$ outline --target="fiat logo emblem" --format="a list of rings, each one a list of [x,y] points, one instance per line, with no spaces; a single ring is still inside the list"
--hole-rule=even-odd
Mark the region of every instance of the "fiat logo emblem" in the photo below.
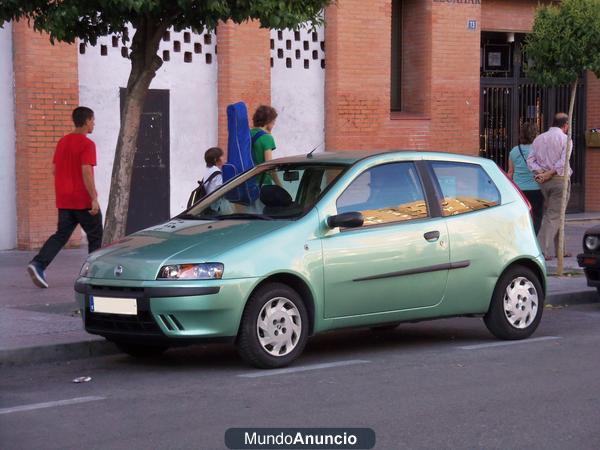
[[[116,265],[114,272],[115,276],[119,277],[120,276],[123,274],[124,269],[122,265],[118,265],[117,267]]]

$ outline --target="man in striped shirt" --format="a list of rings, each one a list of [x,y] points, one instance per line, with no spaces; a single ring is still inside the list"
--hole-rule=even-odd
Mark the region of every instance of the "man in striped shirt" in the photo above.
[[[538,235],[539,242],[546,260],[552,259],[558,252],[558,233],[562,211],[560,207],[564,186],[564,176],[570,177],[572,173],[571,168],[566,174],[564,165],[567,148],[569,121],[568,115],[564,113],[559,113],[555,116],[551,129],[541,134],[533,141],[532,150],[527,158],[527,164],[529,168],[535,175],[535,179],[540,185],[544,201],[544,210],[542,222]],[[570,180],[567,186],[567,202],[570,194]]]

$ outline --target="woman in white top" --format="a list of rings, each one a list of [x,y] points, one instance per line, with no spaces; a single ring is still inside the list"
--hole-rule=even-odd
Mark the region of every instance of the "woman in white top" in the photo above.
[[[204,186],[207,195],[211,193],[223,184],[221,169],[224,163],[223,158],[224,153],[222,149],[218,147],[213,147],[206,150],[204,157],[206,164],[208,170],[204,179]]]

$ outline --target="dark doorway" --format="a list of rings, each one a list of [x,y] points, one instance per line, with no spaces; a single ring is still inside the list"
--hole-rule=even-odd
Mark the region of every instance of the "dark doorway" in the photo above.
[[[170,161],[169,100],[169,90],[149,90],[143,109],[131,181],[130,200],[127,220],[126,235],[157,224],[169,219],[170,215]],[[120,88],[121,110],[123,107],[125,89]]]
[[[513,147],[518,144],[520,126],[526,122],[536,123],[539,132],[545,132],[549,127],[556,112],[568,112],[568,105],[570,86],[546,88],[537,85],[527,78],[523,70],[523,55],[521,50],[525,34],[514,34],[514,42],[507,42],[508,33],[483,32],[481,50],[480,155],[492,159],[506,171],[508,167],[508,154]],[[571,167],[573,171],[571,196],[568,206],[568,212],[579,212],[584,210],[585,134],[585,80],[583,78],[579,84],[573,119],[573,139],[574,147],[571,159]]]

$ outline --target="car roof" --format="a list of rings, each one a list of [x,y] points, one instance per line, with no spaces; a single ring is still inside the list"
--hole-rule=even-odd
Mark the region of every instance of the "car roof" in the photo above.
[[[309,157],[305,154],[274,159],[267,162],[276,164],[285,163],[327,163],[334,164],[352,165],[359,161],[372,158],[386,160],[391,156],[398,157],[398,160],[433,160],[456,161],[475,163],[482,164],[483,161],[489,162],[490,160],[483,158],[452,153],[429,151],[403,150],[350,150],[348,151],[326,152],[314,153]]]

